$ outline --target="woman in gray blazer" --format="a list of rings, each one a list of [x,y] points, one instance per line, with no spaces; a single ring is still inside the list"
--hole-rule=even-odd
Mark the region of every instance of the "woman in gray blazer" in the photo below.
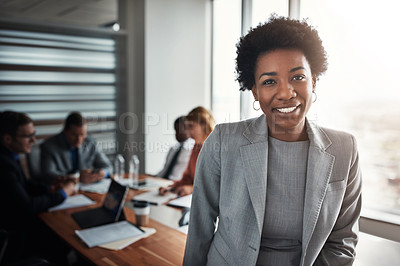
[[[356,141],[350,134],[320,127],[305,117],[315,98],[316,81],[327,69],[326,53],[316,30],[305,22],[279,17],[271,17],[268,22],[253,29],[237,44],[237,72],[242,91],[250,89],[264,114],[257,118],[235,123],[218,125],[206,141],[199,155],[196,170],[189,228],[184,260],[184,265],[350,265],[354,262],[358,231],[358,222],[361,206],[361,177]]]

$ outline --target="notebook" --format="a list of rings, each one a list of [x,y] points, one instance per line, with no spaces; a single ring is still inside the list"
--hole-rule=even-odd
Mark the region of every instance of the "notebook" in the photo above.
[[[128,188],[124,186],[113,180],[112,180],[104,201],[101,207],[74,213],[71,214],[73,218],[81,228],[88,228],[92,227],[111,223],[122,220],[125,220],[125,217],[123,213],[123,208],[128,189]]]

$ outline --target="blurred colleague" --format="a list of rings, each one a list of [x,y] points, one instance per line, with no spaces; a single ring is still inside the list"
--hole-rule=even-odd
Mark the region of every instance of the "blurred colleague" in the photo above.
[[[84,117],[78,112],[72,112],[67,116],[64,127],[62,132],[48,139],[41,144],[41,170],[46,179],[46,182],[51,183],[60,178],[78,174],[80,182],[85,183],[91,183],[99,181],[109,176],[109,171],[111,167],[110,161],[102,152],[98,150],[95,140],[87,135],[87,123]]]
[[[193,138],[195,142],[190,158],[188,165],[181,179],[175,182],[170,186],[166,188],[162,187],[159,190],[160,195],[163,195],[170,191],[176,193],[180,196],[184,196],[192,193],[193,189],[194,178],[197,158],[204,142],[207,138],[209,134],[213,131],[215,125],[215,121],[212,115],[208,110],[203,107],[195,107],[185,118],[185,127],[188,131],[189,137]]]
[[[35,253],[35,248],[43,248],[41,241],[49,236],[43,231],[43,225],[35,214],[45,211],[49,208],[63,202],[65,198],[74,192],[74,183],[70,180],[60,184],[60,189],[52,191],[46,186],[27,179],[19,161],[18,153],[30,153],[32,145],[35,141],[35,132],[33,121],[26,114],[10,111],[5,111],[0,113],[0,167],[1,171],[0,186],[0,210],[2,218],[0,220],[0,228],[6,230],[10,235],[8,247],[6,254],[12,258],[19,258],[31,253]],[[37,237],[40,231],[40,238]]]
[[[176,139],[178,143],[172,147],[170,149],[167,155],[165,164],[163,168],[156,176],[165,178],[166,179],[170,179],[175,181],[181,179],[184,172],[188,165],[190,157],[194,144],[194,139],[190,138],[188,132],[185,128],[184,122],[186,117],[182,116],[175,120],[174,124],[175,134]]]

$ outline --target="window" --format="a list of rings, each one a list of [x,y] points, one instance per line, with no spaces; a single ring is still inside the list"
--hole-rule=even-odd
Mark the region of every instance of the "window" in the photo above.
[[[97,139],[99,147],[108,155],[113,155],[116,147],[115,132],[116,102],[116,60],[115,51],[116,41],[109,37],[94,37],[22,30],[17,30],[10,28],[0,28],[0,111],[12,110],[26,113],[35,121],[35,125],[40,141],[60,131],[65,118],[70,111],[80,111],[88,119],[89,133]]]
[[[235,71],[236,44],[241,36],[241,0],[218,0],[213,2],[213,20],[212,49],[212,111],[217,123],[238,121],[240,117],[240,97],[239,86],[235,79],[236,78]]]
[[[251,0],[251,27],[255,27],[261,23],[266,22],[270,16],[274,13],[280,16],[287,16],[289,8],[289,1],[262,0]],[[241,118],[245,119],[258,116],[262,114],[262,110],[256,111],[253,108],[254,97],[250,91],[245,91],[241,93],[241,99],[242,103]],[[244,33],[247,34],[247,31]]]
[[[331,1],[327,0],[302,0],[300,13],[302,18],[309,18],[312,25],[316,26],[327,50],[329,63],[328,71],[317,84],[317,91],[318,99],[314,107],[315,118],[319,124],[347,131],[355,135],[357,139],[363,176],[363,216],[378,216],[377,219],[400,224],[400,92],[397,80],[398,70],[400,39],[394,29],[394,25],[398,25],[397,11],[400,6],[396,1],[384,0],[380,1],[344,0]]]
[[[253,110],[252,105],[254,100],[250,91],[239,92],[239,85],[236,79],[235,65],[236,51],[236,44],[242,35],[242,22],[246,25],[256,26],[261,22],[265,22],[273,12],[279,15],[287,15],[288,11],[288,2],[284,1],[264,0],[215,0],[213,3],[213,26],[212,67],[212,110],[217,123],[238,121],[240,119],[244,119],[260,115],[261,111],[257,112]],[[243,16],[242,13],[251,14],[249,17]],[[243,21],[243,19],[252,21]],[[246,33],[249,30],[245,29]]]

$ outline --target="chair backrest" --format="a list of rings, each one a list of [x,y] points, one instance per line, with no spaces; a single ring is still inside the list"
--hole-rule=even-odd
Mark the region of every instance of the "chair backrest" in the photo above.
[[[29,172],[31,179],[35,179],[37,180],[41,178],[41,174],[40,157],[40,145],[38,144],[34,144],[32,147],[31,151],[27,156],[26,158]]]

